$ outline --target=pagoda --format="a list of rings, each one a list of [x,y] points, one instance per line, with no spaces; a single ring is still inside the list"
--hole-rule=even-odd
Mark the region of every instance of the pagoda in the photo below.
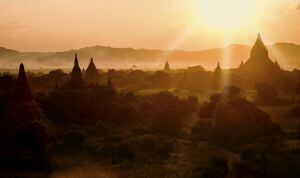
[[[238,69],[240,69],[249,73],[258,74],[271,74],[275,72],[276,73],[280,71],[280,67],[278,63],[274,63],[269,57],[268,51],[261,38],[261,36],[259,33],[256,41],[252,49],[251,50],[250,56],[247,62]]]
[[[90,83],[97,83],[97,81],[99,77],[99,73],[94,63],[93,58],[91,58],[90,62],[86,71],[85,80]]]
[[[73,85],[79,85],[83,84],[83,78],[82,80],[81,70],[79,66],[78,61],[77,52],[75,55],[74,66],[72,70],[72,74],[70,83]]]
[[[5,129],[12,130],[21,126],[25,124],[36,120],[40,117],[41,113],[37,103],[36,102],[34,98],[33,94],[29,85],[25,71],[24,65],[21,62],[19,69],[19,71],[16,83],[9,102],[5,111]]]
[[[218,62],[217,66],[214,71],[214,74],[219,74],[223,71],[222,70],[220,66],[220,63]]]
[[[213,73],[212,84],[212,88],[215,89],[219,89],[221,88],[223,83],[222,80],[222,70],[220,66],[220,63],[218,62],[217,66],[214,71]]]
[[[242,61],[238,68],[241,69],[244,67],[244,62]]]
[[[164,72],[170,72],[171,71],[170,66],[167,60],[164,67]]]

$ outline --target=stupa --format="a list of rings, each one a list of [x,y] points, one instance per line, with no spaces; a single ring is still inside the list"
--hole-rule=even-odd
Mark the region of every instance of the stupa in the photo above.
[[[164,72],[170,72],[171,71],[170,66],[167,60],[164,67]]]
[[[280,71],[280,67],[278,63],[277,64],[272,61],[271,60],[269,57],[268,51],[261,38],[261,36],[259,33],[256,41],[251,51],[249,60],[241,67],[240,68],[240,69],[249,73],[258,74],[274,74],[274,72],[276,73]]]
[[[72,85],[80,85],[84,82],[83,81],[81,73],[81,70],[78,63],[78,58],[76,53],[75,55],[74,66],[72,70],[72,72],[71,81],[70,81]]]
[[[93,58],[91,58],[90,62],[86,71],[86,73],[85,78],[87,82],[92,83],[97,83],[97,81],[99,77],[99,73],[94,63]]]
[[[21,62],[19,69],[19,71],[16,84],[11,96],[10,100],[5,111],[5,129],[12,130],[29,122],[34,121],[38,119],[41,113],[37,103],[36,102],[34,98],[33,94],[29,85],[25,71],[24,65]]]

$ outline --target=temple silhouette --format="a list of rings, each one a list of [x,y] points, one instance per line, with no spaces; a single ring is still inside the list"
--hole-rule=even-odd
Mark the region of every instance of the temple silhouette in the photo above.
[[[263,42],[260,34],[258,34],[258,36],[254,45],[251,50],[250,56],[248,60],[244,64],[243,61],[239,67],[239,70],[249,73],[259,75],[263,75],[276,74],[280,72],[281,68],[277,61],[273,62],[269,57],[269,53],[266,47]]]
[[[222,86],[223,85],[222,80],[223,75],[221,67],[219,61],[213,73],[212,80],[212,88],[215,89],[220,89]]]
[[[21,126],[29,122],[36,120],[40,117],[40,110],[35,100],[26,76],[24,65],[21,62],[19,69],[19,71],[16,84],[11,96],[10,100],[5,113],[5,117],[6,127],[4,127],[10,131],[16,129]]]
[[[162,71],[166,72],[170,72],[171,70],[170,66],[167,60],[164,67],[164,70]]]
[[[89,83],[97,83],[97,81],[99,78],[99,73],[94,63],[93,58],[91,58],[91,59],[85,74],[85,80]]]
[[[221,74],[222,70],[220,66],[220,63],[218,62],[217,66],[214,71],[214,74],[217,75]]]
[[[21,62],[19,69],[19,71],[16,84],[12,93],[4,115],[4,121],[0,121],[2,130],[0,131],[4,133],[4,145],[1,151],[6,150],[8,154],[0,158],[6,161],[6,165],[1,165],[9,168],[13,168],[17,165],[31,169],[47,169],[48,164],[47,159],[46,152],[46,148],[49,143],[51,136],[47,127],[43,122],[45,120],[32,92],[26,76],[24,65]]]
[[[83,83],[83,80],[81,70],[78,63],[78,59],[77,52],[75,55],[74,66],[72,70],[71,81],[70,80],[71,85],[75,86],[80,85],[84,84]]]

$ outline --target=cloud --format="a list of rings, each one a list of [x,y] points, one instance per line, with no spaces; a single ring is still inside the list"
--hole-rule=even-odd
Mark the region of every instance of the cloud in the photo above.
[[[298,4],[296,8],[297,11],[300,11],[300,4]]]

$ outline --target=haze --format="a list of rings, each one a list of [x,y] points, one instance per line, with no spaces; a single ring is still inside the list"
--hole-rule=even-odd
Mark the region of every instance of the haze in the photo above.
[[[300,36],[296,34],[300,31],[300,0],[247,0],[243,1],[231,0],[226,1],[208,0],[187,0],[183,1],[171,0],[158,1],[144,0],[131,0],[127,1],[119,0],[45,0],[41,1],[35,0],[0,0],[0,46],[23,51],[60,51],[96,45],[106,45],[116,47],[125,47],[159,49],[169,49],[198,50],[225,46],[232,43],[252,44],[258,32],[262,33],[267,44],[278,42],[300,43]]]

